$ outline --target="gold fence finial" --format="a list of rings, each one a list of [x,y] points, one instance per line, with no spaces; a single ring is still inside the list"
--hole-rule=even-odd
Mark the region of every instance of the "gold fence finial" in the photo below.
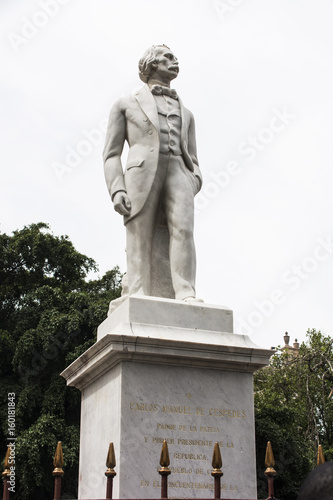
[[[5,477],[10,474],[9,461],[9,459],[11,448],[9,445],[7,448],[6,456],[5,454],[4,467],[4,471],[2,472],[2,476]]]
[[[105,473],[105,474],[108,478],[109,476],[113,477],[117,474],[116,473],[114,470],[115,465],[116,467],[116,462],[114,448],[113,442],[110,442],[107,456],[106,463],[107,470]]]
[[[168,441],[164,440],[162,446],[162,448],[160,458],[160,464],[163,469],[167,469],[170,464],[170,461],[167,442]]]
[[[222,465],[222,460],[219,443],[217,441],[214,445],[212,461],[212,465],[214,469],[221,469]]]
[[[221,498],[221,478],[223,475],[223,473],[221,469],[222,465],[222,460],[219,443],[215,441],[213,452],[212,461],[212,465],[213,469],[211,472],[212,477],[213,475],[214,481],[214,499],[218,500],[219,499]]]
[[[168,441],[164,440],[162,446],[162,448],[160,458],[160,466],[161,466],[158,470],[158,472],[161,476],[161,499],[167,499],[168,497],[168,477],[171,473],[171,469],[169,468],[170,462],[170,461],[167,442]]]
[[[64,464],[63,457],[62,446],[61,441],[59,441],[56,448],[53,464],[55,468],[53,471],[53,475],[56,476],[61,476],[65,473],[64,472],[62,468]]]
[[[322,464],[325,463],[325,458],[323,452],[322,445],[318,445],[317,460],[317,466]]]
[[[214,470],[210,474],[214,477],[221,477],[223,476],[223,472],[221,470],[222,464],[222,460],[219,443],[217,441],[214,445],[212,460],[212,466]]]
[[[267,468],[266,469],[265,474],[267,475],[271,475],[275,476],[276,474],[276,472],[274,468],[275,462],[272,447],[270,440],[267,443],[265,459],[265,464]]]

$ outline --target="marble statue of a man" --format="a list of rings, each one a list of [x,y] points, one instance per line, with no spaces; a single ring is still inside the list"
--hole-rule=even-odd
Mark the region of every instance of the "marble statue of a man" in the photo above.
[[[196,260],[193,236],[194,214],[194,197],[201,188],[202,180],[197,158],[194,119],[192,113],[184,107],[175,90],[170,88],[170,82],[177,77],[179,70],[178,60],[166,45],[157,45],[149,48],[139,62],[139,76],[145,84],[136,94],[121,98],[113,105],[110,115],[104,151],[105,175],[107,186],[116,211],[124,217],[127,239],[126,247],[127,257],[127,283],[123,290],[123,295],[139,294],[149,296],[158,296],[174,298],[188,302],[197,301],[195,287]],[[124,173],[121,161],[121,157],[125,140],[130,146]]]

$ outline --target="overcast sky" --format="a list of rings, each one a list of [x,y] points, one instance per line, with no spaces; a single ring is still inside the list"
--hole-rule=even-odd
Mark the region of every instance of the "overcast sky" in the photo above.
[[[1,0],[1,79],[1,231],[9,233],[33,222],[47,221],[56,235],[67,234],[79,251],[95,259],[99,265],[100,275],[117,264],[125,272],[125,230],[120,216],[114,212],[105,184],[101,157],[106,120],[113,101],[141,86],[136,65],[145,49],[152,44],[166,43],[180,59],[180,74],[173,83],[184,103],[195,114],[199,162],[204,176],[204,187],[196,199],[197,294],[208,303],[226,305],[234,311],[236,333],[248,333],[253,341],[264,348],[282,344],[284,331],[303,341],[308,328],[318,328],[328,335],[333,333],[333,196],[332,146],[333,132],[333,0],[143,0]]]

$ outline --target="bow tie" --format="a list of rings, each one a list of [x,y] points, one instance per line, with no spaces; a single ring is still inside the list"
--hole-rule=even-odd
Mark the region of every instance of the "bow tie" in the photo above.
[[[155,95],[166,95],[172,98],[177,100],[179,98],[175,89],[170,89],[170,88],[159,85],[153,85],[151,89],[151,92]]]

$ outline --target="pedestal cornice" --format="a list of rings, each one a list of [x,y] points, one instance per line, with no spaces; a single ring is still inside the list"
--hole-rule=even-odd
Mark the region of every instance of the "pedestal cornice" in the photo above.
[[[176,301],[161,299],[131,297],[121,306],[122,310],[106,319],[99,327],[99,340],[89,349],[61,373],[69,385],[82,389],[122,361],[129,361],[167,365],[187,366],[212,369],[245,372],[252,372],[268,364],[272,351],[258,347],[247,336],[232,333],[232,313],[229,309],[214,306],[181,304]],[[201,317],[204,316],[208,329],[195,328],[194,325],[204,326]],[[216,331],[219,325],[227,327],[229,331]],[[172,314],[176,311],[178,317]],[[160,317],[160,324],[156,323]]]

